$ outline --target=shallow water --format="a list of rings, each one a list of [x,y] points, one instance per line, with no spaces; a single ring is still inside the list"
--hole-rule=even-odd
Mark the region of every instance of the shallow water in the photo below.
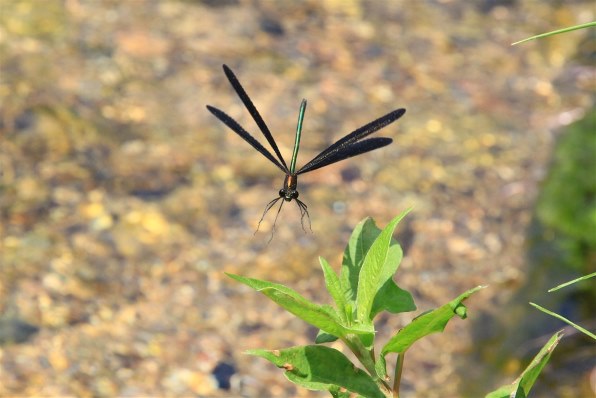
[[[362,217],[373,216],[381,226],[410,205],[415,208],[397,234],[409,247],[396,280],[414,294],[420,311],[440,306],[475,285],[490,284],[470,305],[470,318],[415,346],[404,374],[404,393],[413,396],[458,396],[465,377],[458,373],[455,359],[469,354],[474,319],[515,293],[529,275],[525,241],[535,202],[559,128],[578,117],[589,104],[591,91],[582,78],[586,73],[570,58],[581,46],[582,32],[511,48],[510,43],[528,35],[589,20],[591,2],[578,1],[561,7],[541,2],[480,2],[478,6],[449,2],[271,2],[145,1],[139,2],[57,1],[0,1],[0,235],[0,310],[3,320],[39,328],[23,342],[1,347],[0,395],[316,396],[293,388],[278,371],[241,352],[254,347],[276,348],[308,343],[312,331],[265,300],[229,281],[223,271],[286,283],[316,301],[327,301],[316,256],[323,255],[337,269],[351,229]],[[285,207],[273,241],[267,245],[272,219],[267,218],[258,234],[252,235],[266,203],[276,196],[282,182],[278,171],[207,112],[207,104],[223,109],[257,136],[256,127],[222,74],[222,62],[231,65],[268,124],[286,157],[290,154],[299,101],[308,98],[299,164],[348,132],[396,108],[405,107],[408,114],[378,135],[395,139],[391,146],[300,178],[300,198],[308,204],[314,233],[303,234],[297,208]],[[215,372],[226,364],[236,370],[228,390],[220,390]],[[409,318],[388,318],[379,332],[384,340]]]

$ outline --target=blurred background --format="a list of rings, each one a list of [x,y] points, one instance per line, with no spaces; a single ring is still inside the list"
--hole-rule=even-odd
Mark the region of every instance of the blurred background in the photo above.
[[[405,397],[478,397],[514,379],[552,333],[565,325],[529,307],[531,300],[594,330],[594,284],[584,283],[553,294],[545,291],[554,285],[595,270],[596,256],[594,70],[596,43],[594,29],[578,31],[512,47],[510,43],[532,35],[596,19],[593,1],[443,0],[377,2],[353,0],[298,1],[212,0],[192,1],[0,0],[0,396],[93,396],[306,397],[326,395],[294,388],[277,368],[242,352],[252,348],[283,348],[312,342],[317,332],[256,293],[224,276],[225,271],[287,284],[313,301],[329,303],[317,258],[322,255],[338,270],[351,229],[363,218],[371,215],[380,227],[408,207],[414,207],[395,235],[406,253],[395,281],[415,295],[417,313],[380,317],[377,326],[381,343],[420,312],[438,307],[475,285],[490,285],[468,301],[469,319],[452,321],[443,332],[416,343],[407,356],[402,389]],[[399,107],[408,109],[405,116],[376,135],[394,138],[393,145],[300,177],[300,197],[309,207],[313,233],[303,233],[297,206],[288,203],[281,212],[273,240],[268,245],[274,214],[269,214],[253,236],[266,202],[276,197],[283,182],[281,172],[205,110],[207,103],[227,112],[259,139],[263,139],[222,72],[222,63],[231,66],[266,121],[287,160],[291,153],[300,99],[308,100],[298,167],[342,135]],[[585,397],[594,394],[594,345],[569,329],[537,384],[535,397]]]

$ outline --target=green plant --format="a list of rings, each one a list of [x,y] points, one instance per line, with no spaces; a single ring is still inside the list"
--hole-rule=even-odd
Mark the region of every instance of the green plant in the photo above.
[[[327,288],[336,306],[320,305],[311,302],[293,290],[280,284],[228,274],[232,278],[262,293],[291,313],[320,329],[314,345],[302,346],[272,351],[259,349],[247,351],[253,355],[263,357],[284,370],[287,378],[298,385],[315,390],[327,390],[335,397],[348,397],[352,392],[367,397],[398,397],[405,352],[419,339],[431,333],[443,331],[448,321],[455,316],[466,318],[466,307],[461,303],[482,287],[477,287],[468,291],[441,307],[421,314],[400,330],[384,345],[379,356],[374,353],[375,331],[373,321],[376,316],[383,311],[394,313],[413,311],[416,307],[410,293],[400,288],[392,279],[402,259],[401,246],[391,238],[397,224],[409,211],[405,211],[390,222],[381,232],[369,218],[362,221],[355,229],[344,252],[341,271],[338,277],[324,258],[320,258]],[[340,339],[353,353],[364,369],[358,368],[341,351],[320,344]],[[391,386],[386,366],[386,356],[392,353],[398,354],[394,379]]]
[[[525,398],[529,396],[529,393],[540,373],[549,360],[553,351],[563,336],[563,334],[559,331],[552,335],[551,337],[517,379],[512,383],[501,387],[491,393],[487,394],[485,398]]]
[[[574,269],[582,273],[590,272],[590,263],[596,256],[596,200],[596,179],[594,175],[596,168],[596,160],[593,155],[596,151],[596,107],[588,109],[585,116],[567,127],[557,143],[551,168],[543,183],[536,207],[538,219],[557,239],[552,243],[564,253],[565,258],[561,265]]]
[[[443,331],[447,323],[455,316],[465,319],[468,311],[463,302],[484,286],[476,287],[465,292],[443,306],[422,313],[393,335],[384,345],[379,356],[374,351],[375,336],[374,319],[381,312],[399,313],[414,311],[416,307],[411,294],[397,286],[392,277],[398,268],[402,258],[402,249],[392,236],[397,225],[409,210],[394,218],[382,231],[376,226],[371,218],[365,219],[356,226],[344,252],[341,270],[339,277],[324,258],[319,258],[327,289],[334,302],[334,306],[315,304],[288,287],[276,283],[229,274],[230,277],[260,292],[294,315],[320,329],[314,344],[278,350],[253,349],[246,353],[267,359],[278,367],[284,369],[286,378],[297,385],[313,390],[329,391],[333,397],[348,398],[354,393],[361,397],[379,398],[398,397],[405,354],[416,341],[432,333]],[[487,396],[491,398],[508,397],[525,397],[556,346],[561,336],[558,332],[549,341],[521,375],[513,384],[502,387]],[[363,369],[354,364],[340,351],[321,344],[339,340],[355,355]],[[397,354],[393,383],[387,372],[386,362],[388,354]],[[516,390],[518,395],[512,395]]]

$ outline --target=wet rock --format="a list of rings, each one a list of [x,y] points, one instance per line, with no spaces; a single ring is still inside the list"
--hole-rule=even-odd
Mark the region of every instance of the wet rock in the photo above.
[[[0,345],[4,345],[14,343],[23,343],[31,339],[39,330],[39,328],[33,325],[18,319],[0,319]]]
[[[231,387],[230,379],[236,372],[236,368],[231,364],[224,362],[219,362],[212,372],[213,376],[217,379],[218,385],[220,389],[229,390]]]

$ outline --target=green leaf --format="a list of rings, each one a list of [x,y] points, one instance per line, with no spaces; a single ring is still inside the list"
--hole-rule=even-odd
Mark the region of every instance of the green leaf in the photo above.
[[[347,300],[356,301],[359,275],[364,258],[374,241],[382,231],[374,223],[371,218],[366,218],[357,225],[353,231],[348,244],[345,248],[340,275],[340,279],[344,293]]]
[[[265,350],[250,350],[245,353],[258,356],[268,360],[277,366],[286,370],[285,375],[288,379],[296,384],[312,390],[331,391],[337,392],[341,388],[371,398],[385,398],[383,394],[373,379],[365,372],[355,366],[343,353],[330,347],[314,345],[291,347],[288,349],[271,351]]]
[[[328,333],[342,338],[348,334],[370,334],[375,332],[371,325],[353,325],[347,326],[343,324],[331,307],[318,305],[311,302],[293,290],[283,285],[227,273],[226,275],[262,293],[282,307],[299,318]]]
[[[344,322],[347,322],[346,307],[346,302],[344,294],[343,295],[341,284],[338,277],[328,263],[323,257],[318,257],[324,274],[325,279],[326,287],[328,291],[334,300],[340,316]]]
[[[387,311],[391,313],[396,313],[409,312],[417,309],[412,296],[409,292],[398,287],[396,283],[390,277],[381,288],[374,299],[371,311],[371,318],[373,318],[382,311]]]
[[[392,241],[392,235],[398,223],[410,210],[406,210],[392,220],[378,236],[370,247],[364,258],[359,276],[357,289],[356,304],[357,320],[363,323],[370,321],[371,308],[375,297],[382,286],[393,274],[397,268],[401,259],[401,248],[397,244],[390,249]]]
[[[384,356],[380,356],[378,360],[376,361],[375,366],[375,370],[378,377],[382,380],[388,380],[388,377],[386,367],[386,361]]]
[[[403,252],[401,247],[395,240],[391,239],[390,245],[386,256],[385,261],[381,269],[383,271],[379,278],[384,283],[378,288],[380,289],[385,282],[390,279],[396,272],[400,264],[403,257]]]
[[[331,388],[329,391],[334,398],[350,398],[351,395],[349,391],[343,391],[338,388]]]
[[[324,332],[320,330],[319,331],[315,339],[315,343],[318,344],[326,343],[335,341],[339,338],[338,337],[325,332]]]
[[[562,337],[561,330],[552,336],[518,378],[511,384],[503,386],[492,392],[486,395],[486,398],[523,398],[527,397],[537,378],[549,360],[552,353]]]
[[[435,332],[442,332],[450,319],[457,315],[464,319],[466,316],[466,307],[461,303],[471,295],[485,286],[479,286],[465,292],[449,303],[417,317],[409,324],[397,332],[387,343],[382,350],[383,356],[389,353],[403,353],[415,343],[418,339]]]

